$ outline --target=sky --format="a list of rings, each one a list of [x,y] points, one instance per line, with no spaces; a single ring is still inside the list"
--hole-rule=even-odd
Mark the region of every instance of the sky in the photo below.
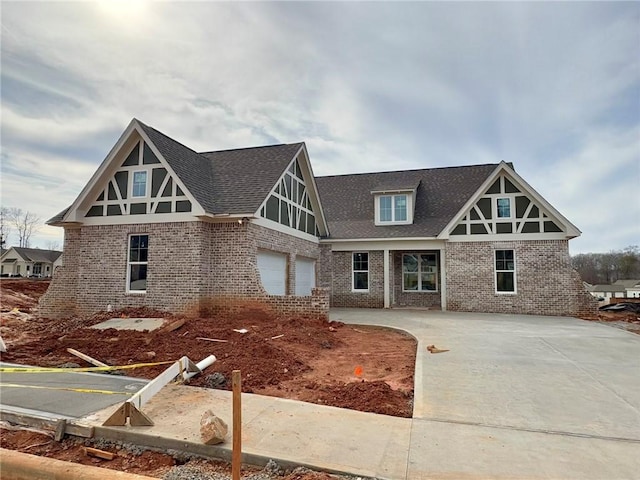
[[[155,2],[142,0],[77,2],[10,2],[0,2],[1,38],[0,67],[1,95],[1,205],[34,212],[45,221],[72,203],[134,116],[197,151],[306,141],[315,175],[322,175],[511,162],[519,174],[584,233],[570,242],[570,253],[605,252],[640,244],[640,2],[495,3],[473,2],[232,2]],[[31,247],[62,246],[63,228],[44,226],[32,237]],[[9,245],[17,243],[15,234],[9,237]]]

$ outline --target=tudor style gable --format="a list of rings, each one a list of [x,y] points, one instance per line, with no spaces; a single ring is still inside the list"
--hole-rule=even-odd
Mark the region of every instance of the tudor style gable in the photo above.
[[[460,212],[443,231],[439,238],[446,238],[452,241],[466,241],[502,239],[563,239],[576,237],[580,234],[579,230],[556,210],[505,163],[503,161]]]
[[[193,220],[196,215],[201,215],[205,212],[188,190],[159,150],[147,135],[139,122],[134,119],[73,204],[62,214],[50,221],[51,224],[84,224],[91,225],[129,223],[140,223]]]
[[[85,217],[92,217],[191,212],[192,204],[185,192],[181,189],[173,175],[169,174],[167,167],[163,165],[151,148],[143,139],[136,143],[118,169],[107,181],[85,215]]]
[[[317,237],[327,234],[326,225],[320,204],[314,179],[304,145],[287,167],[271,190],[269,194],[258,210],[258,216],[266,221],[263,225],[298,234],[304,234]]]

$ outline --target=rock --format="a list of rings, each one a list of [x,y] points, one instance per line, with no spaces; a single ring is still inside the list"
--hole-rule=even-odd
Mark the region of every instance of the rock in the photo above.
[[[227,380],[223,374],[219,372],[214,373],[206,376],[205,379],[205,383],[206,387],[211,388],[218,389],[225,388]]]
[[[207,410],[203,415],[200,422],[200,433],[202,442],[207,445],[212,445],[224,442],[226,436],[228,432],[228,427],[226,423],[215,415],[211,410]]]
[[[268,463],[266,465],[263,470],[266,474],[273,476],[280,476],[284,475],[285,471],[281,468],[279,464],[272,459],[269,459]]]
[[[149,359],[151,359],[155,358],[156,354],[156,352],[154,351],[148,351],[147,353],[146,351],[144,355]]]

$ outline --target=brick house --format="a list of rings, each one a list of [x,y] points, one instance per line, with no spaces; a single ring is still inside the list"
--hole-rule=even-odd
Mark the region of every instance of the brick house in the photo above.
[[[314,178],[305,143],[198,153],[134,118],[74,203],[47,223],[65,228],[65,260],[40,304],[42,315],[54,317],[131,306],[144,306],[173,311],[241,308],[253,300],[279,311],[326,317],[329,305],[367,307],[422,307],[451,310],[556,314],[576,314],[592,306],[579,278],[570,265],[567,241],[581,233],[516,174],[510,164],[500,164]]]

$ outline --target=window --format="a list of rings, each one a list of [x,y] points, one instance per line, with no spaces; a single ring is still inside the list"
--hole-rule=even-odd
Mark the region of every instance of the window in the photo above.
[[[406,222],[408,219],[408,208],[407,195],[387,195],[379,197],[379,223],[385,223]]]
[[[142,197],[146,196],[147,175],[147,171],[138,171],[133,173],[133,182],[132,197]]]
[[[495,271],[496,293],[516,293],[515,268],[515,257],[514,250],[495,250]]]
[[[129,292],[146,292],[147,278],[148,250],[148,235],[131,235],[129,241],[128,270],[128,279],[127,283]]]
[[[497,218],[511,218],[511,211],[510,204],[511,206],[510,198],[497,198]]]
[[[433,292],[437,291],[437,259],[436,254],[404,254],[402,263],[403,267],[403,291],[429,291]]]
[[[353,291],[368,291],[369,287],[369,275],[368,256],[368,252],[362,252],[358,253],[353,253],[352,259],[353,281]]]

